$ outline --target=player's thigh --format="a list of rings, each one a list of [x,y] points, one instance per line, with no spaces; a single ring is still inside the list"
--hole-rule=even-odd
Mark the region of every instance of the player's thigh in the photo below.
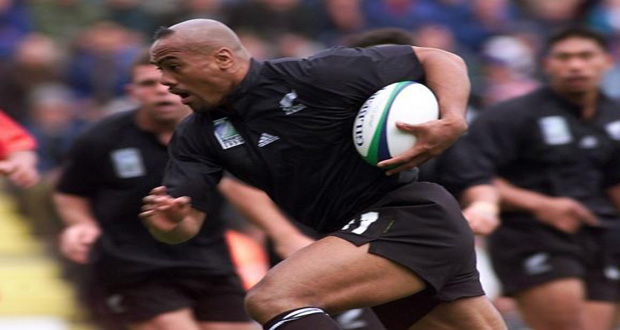
[[[253,322],[200,322],[199,325],[200,330],[258,330],[262,328],[259,325]]]
[[[518,306],[526,321],[529,325],[535,329],[546,330],[584,329],[585,288],[581,279],[577,278],[565,278],[548,282],[523,291],[515,296]]]
[[[616,305],[614,302],[594,301],[586,301],[584,309],[584,322],[586,330],[603,330],[614,329],[614,322],[616,309]]]
[[[278,314],[288,310],[311,305],[325,309],[332,313],[359,307],[376,305],[411,295],[424,289],[425,283],[410,270],[382,257],[368,253],[368,244],[357,246],[340,238],[330,236],[316,242],[298,252],[273,268],[262,281],[251,290],[246,299],[246,305],[251,314],[261,322],[265,321]]]
[[[132,330],[176,330],[180,329],[189,330],[201,330],[193,316],[193,311],[189,308],[185,308],[183,309],[167,312],[160,314],[148,320],[129,324],[129,328]]]
[[[479,297],[463,298],[448,302],[441,303],[423,318],[408,329],[410,330],[505,330],[506,327],[500,314],[487,298],[483,296],[477,296]]]

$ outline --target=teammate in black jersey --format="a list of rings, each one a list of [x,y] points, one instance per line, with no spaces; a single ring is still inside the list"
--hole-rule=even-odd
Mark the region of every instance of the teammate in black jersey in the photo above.
[[[93,274],[91,287],[94,292],[102,291],[101,300],[109,314],[116,316],[132,329],[184,329],[221,330],[256,329],[243,309],[244,292],[232,265],[223,232],[223,223],[217,215],[220,199],[213,200],[209,208],[212,221],[205,225],[191,242],[174,246],[155,241],[139,218],[142,197],[161,182],[168,159],[167,145],[177,123],[191,112],[176,95],[170,94],[160,82],[160,75],[146,54],[137,60],[132,69],[132,82],[128,89],[131,97],[140,104],[138,109],[111,116],[94,125],[76,141],[59,183],[55,199],[59,212],[67,226],[61,237],[61,249],[64,255],[76,262],[89,264]]]
[[[543,65],[549,84],[531,93],[493,106],[483,112],[474,122],[469,133],[461,142],[470,145],[477,170],[490,177],[501,177],[497,182],[503,205],[501,227],[490,236],[489,246],[493,264],[506,294],[514,296],[528,323],[535,329],[611,329],[616,302],[620,300],[619,244],[620,230],[620,104],[600,92],[601,79],[611,63],[605,38],[596,32],[580,28],[562,30],[548,40]]]
[[[305,59],[285,59],[263,62],[254,61],[240,43],[235,33],[221,23],[210,20],[191,20],[160,31],[151,50],[152,61],[162,70],[162,82],[197,112],[179,126],[170,146],[171,158],[162,187],[155,188],[145,199],[142,216],[156,238],[169,243],[180,243],[192,238],[209,219],[205,214],[208,201],[207,187],[218,183],[224,169],[268,193],[273,200],[296,219],[322,232],[332,234],[301,250],[273,269],[246,297],[246,309],[267,329],[339,329],[326,313],[364,306],[398,304],[411,299],[426,305],[400,306],[398,318],[405,319],[431,311],[414,328],[503,329],[503,322],[482,292],[475,267],[473,236],[455,201],[445,190],[434,184],[414,182],[415,178],[401,173],[438,154],[462,134],[466,127],[463,115],[469,92],[465,65],[459,57],[441,50],[403,46],[384,46],[365,49],[334,48]],[[406,153],[380,164],[384,168],[397,166],[387,171],[367,164],[354,152],[351,135],[353,121],[360,106],[370,95],[385,85],[401,80],[417,80],[426,83],[438,97],[442,116],[440,120],[417,126],[398,124],[401,129],[417,135],[420,143]]]

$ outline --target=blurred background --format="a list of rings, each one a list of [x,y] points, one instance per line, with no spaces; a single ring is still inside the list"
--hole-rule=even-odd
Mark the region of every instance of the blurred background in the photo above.
[[[620,54],[620,0],[148,0],[0,0],[0,108],[26,127],[38,140],[42,182],[30,190],[17,190],[5,184],[0,196],[0,329],[93,329],[75,297],[70,268],[57,255],[55,244],[57,234],[61,226],[48,199],[62,159],[76,134],[87,124],[113,112],[130,109],[133,104],[123,96],[131,62],[148,45],[155,29],[193,18],[213,18],[228,24],[237,31],[248,49],[258,60],[287,56],[305,56],[327,47],[341,45],[354,34],[378,27],[396,27],[409,31],[418,46],[436,47],[457,53],[467,60],[473,85],[471,104],[473,110],[531,91],[541,83],[537,69],[540,47],[546,35],[558,27],[580,23],[609,35],[616,60]],[[615,66],[605,79],[604,88],[611,96],[620,97],[620,67]]]

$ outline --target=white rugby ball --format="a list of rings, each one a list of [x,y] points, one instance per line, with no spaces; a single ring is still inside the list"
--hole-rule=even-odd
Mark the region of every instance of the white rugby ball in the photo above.
[[[411,81],[403,81],[386,86],[372,95],[362,106],[355,120],[353,131],[353,141],[356,149],[366,162],[372,165],[399,155],[416,145],[416,137],[412,134],[399,130],[396,126],[395,122],[402,122],[410,124],[420,124],[439,119],[438,101],[430,89],[419,83]]]

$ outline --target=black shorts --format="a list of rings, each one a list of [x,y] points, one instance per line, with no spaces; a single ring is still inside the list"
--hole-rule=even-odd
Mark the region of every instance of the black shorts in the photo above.
[[[160,314],[186,308],[191,308],[197,320],[215,322],[247,322],[251,320],[244,310],[244,299],[245,293],[237,275],[203,276],[179,275],[170,277],[160,276],[129,285],[110,287],[103,287],[104,302],[108,312],[125,323],[135,323],[147,321]]]
[[[340,230],[330,234],[348,241],[358,246],[370,243],[369,252],[378,255],[402,265],[411,270],[429,285],[423,295],[434,301],[434,304],[466,297],[472,297],[484,295],[477,270],[473,234],[462,214],[460,207],[452,195],[440,186],[432,183],[419,182],[409,184],[389,193],[378,202],[359,214]]]
[[[568,234],[529,219],[511,219],[506,221],[489,237],[488,244],[490,257],[494,269],[502,285],[504,294],[509,296],[513,296],[524,290],[559,279],[573,277],[582,278],[586,287],[587,299],[597,301],[620,301],[619,278],[617,264],[608,246],[606,236],[610,233],[604,228],[584,227],[575,234]]]

